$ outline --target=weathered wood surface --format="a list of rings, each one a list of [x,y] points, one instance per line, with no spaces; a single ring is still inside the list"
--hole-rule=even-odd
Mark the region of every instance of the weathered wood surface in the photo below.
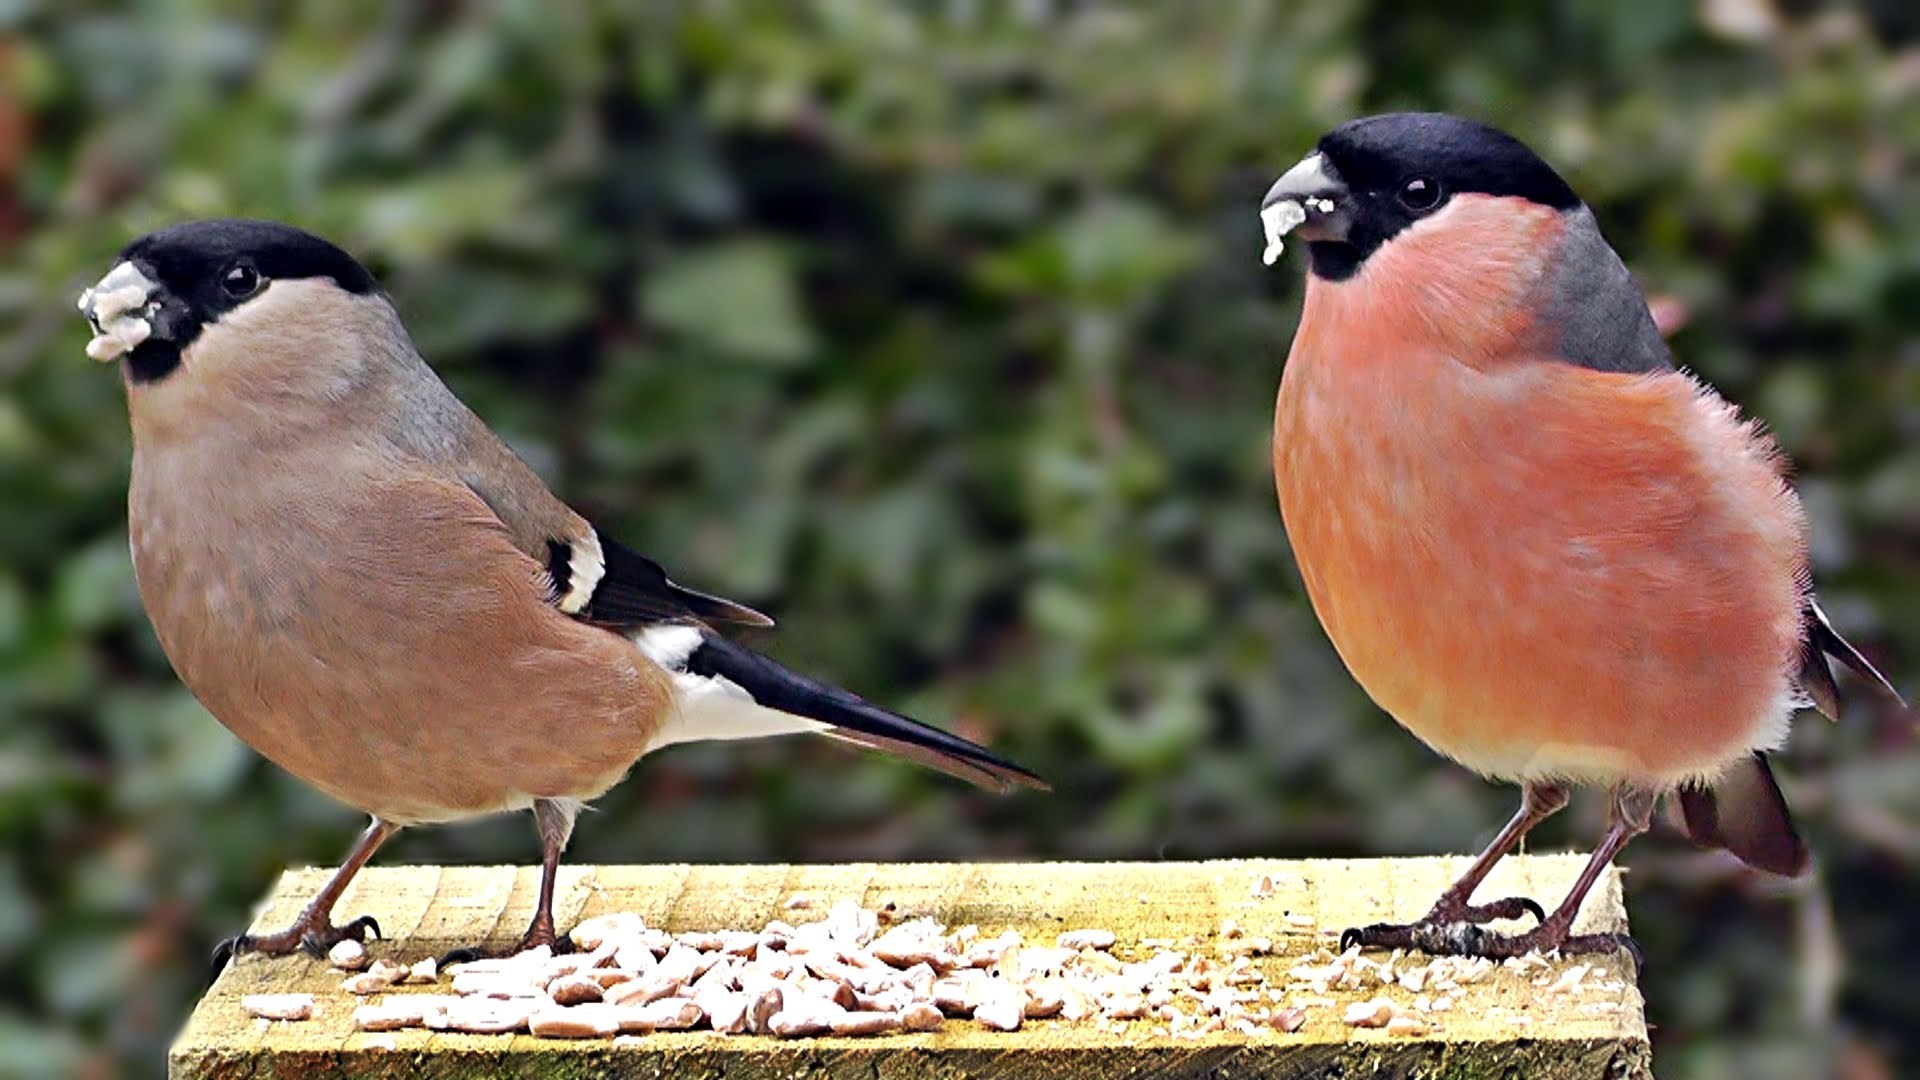
[[[1347,1027],[1340,1019],[1347,1003],[1383,994],[1407,1006],[1415,995],[1396,987],[1330,992],[1335,1004],[1310,1007],[1301,1031],[1173,1037],[1152,1019],[1131,1023],[1118,1035],[1087,1022],[1032,1021],[1016,1034],[995,1033],[958,1018],[931,1034],[793,1040],[681,1032],[590,1042],[432,1032],[356,1033],[349,1022],[354,999],[322,960],[245,956],[225,970],[199,1005],[170,1053],[170,1075],[187,1080],[248,1078],[525,1076],[530,1077],[1208,1077],[1630,1078],[1650,1075],[1643,1004],[1626,957],[1580,958],[1596,965],[1588,981],[1620,980],[1623,993],[1551,994],[1508,969],[1461,988],[1431,1034],[1414,1039]],[[949,864],[774,866],[581,866],[563,870],[555,910],[562,926],[603,911],[632,910],[668,930],[758,929],[771,919],[805,922],[841,898],[980,927],[986,935],[1013,928],[1038,945],[1063,930],[1097,925],[1117,932],[1116,956],[1143,957],[1142,939],[1195,937],[1209,954],[1225,919],[1275,941],[1275,954],[1259,961],[1275,988],[1287,985],[1287,971],[1350,925],[1417,917],[1465,862],[1457,857],[1382,860],[1246,861],[1140,864]],[[343,899],[338,915],[373,914],[390,937],[371,946],[376,956],[408,962],[481,941],[508,944],[529,919],[538,877],[531,867],[419,867],[368,869]],[[1530,894],[1551,908],[1584,861],[1576,856],[1528,856],[1507,859],[1479,895]],[[325,878],[321,869],[285,873],[263,907],[255,930],[284,926]],[[239,1001],[244,993],[310,991],[319,999],[314,1020],[274,1023],[247,1017]],[[1591,896],[1576,933],[1626,929],[1618,876],[1611,873]],[[1273,895],[1255,900],[1249,886],[1262,873],[1274,882]],[[807,912],[785,909],[796,894],[814,901]]]

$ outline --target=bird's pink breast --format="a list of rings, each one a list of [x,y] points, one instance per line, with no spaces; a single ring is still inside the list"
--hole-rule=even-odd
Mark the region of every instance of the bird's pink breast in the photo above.
[[[1804,518],[1768,443],[1717,397],[1684,374],[1609,374],[1501,348],[1524,337],[1525,312],[1499,303],[1500,274],[1470,276],[1481,297],[1404,288],[1421,274],[1460,273],[1438,242],[1377,253],[1397,258],[1341,285],[1314,280],[1278,398],[1274,453],[1281,512],[1313,606],[1347,666],[1379,705],[1433,747],[1488,775],[1666,782],[1709,774],[1750,748],[1778,744],[1791,708],[1805,584]],[[1477,301],[1474,320],[1447,320],[1447,304]],[[1458,337],[1441,345],[1440,322]]]

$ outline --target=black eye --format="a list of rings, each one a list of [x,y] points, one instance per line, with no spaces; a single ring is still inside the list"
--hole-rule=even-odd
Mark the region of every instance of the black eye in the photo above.
[[[1404,182],[1398,193],[1398,199],[1404,207],[1417,213],[1432,209],[1440,201],[1441,191],[1438,182],[1422,177],[1415,177]]]
[[[261,287],[261,278],[253,268],[244,264],[237,263],[228,267],[222,274],[221,287],[226,294],[235,299],[243,299],[255,293]]]

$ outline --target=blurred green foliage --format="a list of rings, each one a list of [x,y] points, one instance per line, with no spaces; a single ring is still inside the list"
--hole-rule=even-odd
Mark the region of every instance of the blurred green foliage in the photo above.
[[[1137,858],[1470,850],[1491,836],[1515,797],[1438,760],[1376,711],[1345,675],[1305,606],[1274,507],[1267,455],[1271,400],[1300,298],[1299,258],[1262,272],[1257,197],[1324,129],[1359,113],[1409,107],[1463,111],[1509,126],[1563,168],[1671,319],[1682,359],[1770,424],[1792,456],[1817,527],[1816,565],[1833,619],[1920,693],[1920,16],[1907,4],[1511,2],[1420,10],[1371,1],[1136,5],[1048,2],[546,4],[534,0],[285,6],[170,0],[120,5],[0,1],[0,992],[0,1075],[151,1073],[204,978],[203,958],[284,864],[335,860],[360,822],[256,759],[178,688],[144,621],[129,575],[123,505],[128,446],[118,380],[86,361],[71,299],[138,232],[188,216],[283,218],[335,239],[375,268],[442,374],[567,496],[690,581],[776,613],[782,629],[759,643],[791,663],[987,741],[1051,777],[1058,794],[996,799],[911,769],[805,741],[677,749],[646,762],[582,822],[571,856],[582,861],[1016,857]],[[1821,858],[1813,881],[1783,888],[1656,834],[1626,858],[1663,1075],[1876,1076],[1920,1068],[1920,1005],[1907,967],[1920,955],[1920,770],[1887,711],[1856,687],[1847,725],[1802,724],[1782,769]],[[531,828],[516,819],[404,835],[386,861],[530,860]],[[1543,844],[1587,844],[1597,805],[1542,829]]]

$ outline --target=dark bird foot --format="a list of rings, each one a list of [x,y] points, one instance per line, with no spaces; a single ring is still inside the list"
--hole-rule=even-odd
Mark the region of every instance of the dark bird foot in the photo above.
[[[1522,915],[1531,915],[1537,924],[1544,923],[1546,919],[1546,912],[1540,904],[1528,897],[1516,896],[1464,908],[1452,921],[1479,925],[1490,921],[1519,919]]]
[[[1627,934],[1567,935],[1565,928],[1544,924],[1525,934],[1501,935],[1468,921],[1445,923],[1424,920],[1410,924],[1378,924],[1345,930],[1341,937],[1342,950],[1356,945],[1366,948],[1400,948],[1420,950],[1431,955],[1474,957],[1499,960],[1537,953],[1557,952],[1563,955],[1609,953],[1624,950],[1632,957],[1638,973],[1644,957],[1637,943]]]
[[[379,939],[382,935],[378,922],[371,916],[360,916],[343,925],[334,925],[323,917],[311,918],[304,916],[284,931],[263,935],[240,935],[226,939],[216,946],[211,957],[212,976],[216,978],[228,963],[240,954],[252,952],[270,955],[285,955],[299,949],[317,957],[324,957],[332,946],[343,940],[367,941]]]
[[[550,924],[543,926],[536,924],[515,945],[505,948],[483,945],[459,948],[450,951],[437,961],[440,968],[487,959],[503,959],[543,945],[548,946],[556,956],[574,952],[575,948],[570,938],[556,933]]]
[[[1339,946],[1343,952],[1352,946],[1399,948],[1420,947],[1411,943],[1414,938],[1460,927],[1476,927],[1486,922],[1532,916],[1536,923],[1544,923],[1547,915],[1541,905],[1527,897],[1514,896],[1478,905],[1438,906],[1417,922],[1407,924],[1383,923],[1343,930]]]

